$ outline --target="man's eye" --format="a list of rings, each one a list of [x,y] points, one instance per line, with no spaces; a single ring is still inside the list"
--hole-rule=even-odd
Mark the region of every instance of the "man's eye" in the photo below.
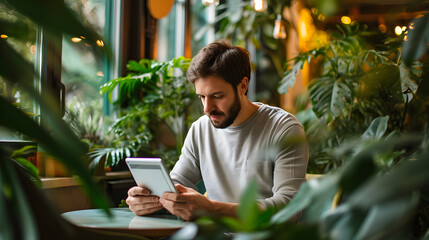
[[[224,96],[222,95],[214,95],[213,98],[218,99],[222,98]]]

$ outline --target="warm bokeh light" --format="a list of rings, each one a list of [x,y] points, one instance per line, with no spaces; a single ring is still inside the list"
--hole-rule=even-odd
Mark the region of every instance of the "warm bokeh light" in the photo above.
[[[299,48],[301,52],[305,52],[315,48],[319,48],[324,45],[329,41],[329,37],[327,33],[323,31],[316,28],[314,24],[312,14],[315,10],[311,10],[306,8],[302,8],[299,13],[298,26]]]
[[[351,24],[351,18],[348,16],[342,16],[341,18],[341,22],[344,24]]]
[[[33,55],[34,55],[36,51],[36,46],[34,43],[32,46],[31,44],[30,51]]]
[[[100,77],[104,77],[104,75],[102,71],[98,71],[96,75]]]
[[[85,37],[84,36],[80,36],[81,39],[85,39]]]
[[[319,13],[317,8],[311,8],[311,13],[315,15],[319,15],[317,14]]]
[[[317,17],[318,20],[322,22],[326,20],[326,18],[323,14],[319,14]]]
[[[216,5],[219,5],[219,0],[202,0],[202,4],[206,6],[214,5],[218,6]]]
[[[285,39],[286,37],[286,32],[285,25],[282,20],[280,13],[277,17],[276,21],[275,19],[275,24],[273,33],[273,37],[276,39]]]
[[[408,41],[408,39],[407,35],[405,35],[403,40],[406,41]]]
[[[96,43],[98,46],[103,47],[104,46],[104,42],[101,40],[97,40]]]
[[[383,33],[386,33],[387,29],[386,25],[385,24],[381,24],[378,26],[379,30]]]
[[[255,10],[256,11],[261,12],[267,9],[268,5],[267,4],[267,0],[251,0],[251,4]]]
[[[406,26],[402,26],[401,30],[403,31],[401,32],[405,32],[407,28]]]
[[[395,34],[399,36],[400,35],[402,34],[402,28],[400,26],[396,26],[395,29]]]
[[[76,43],[81,42],[82,39],[78,37],[73,37],[71,40],[71,41]]]
[[[4,34],[2,34],[1,33],[0,38],[4,39],[8,38],[8,36]]]

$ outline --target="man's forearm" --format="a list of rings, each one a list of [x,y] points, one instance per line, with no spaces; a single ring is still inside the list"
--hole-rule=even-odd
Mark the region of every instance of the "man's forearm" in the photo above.
[[[237,203],[230,203],[217,201],[211,200],[211,206],[210,213],[220,216],[224,216],[236,218],[238,217],[238,210],[239,204]],[[264,210],[265,209],[262,204],[258,203],[258,207],[259,206],[261,210]]]
[[[211,204],[209,211],[212,214],[219,216],[221,216],[237,218],[238,214],[237,215],[239,203],[231,203],[223,202],[212,200],[210,200]]]

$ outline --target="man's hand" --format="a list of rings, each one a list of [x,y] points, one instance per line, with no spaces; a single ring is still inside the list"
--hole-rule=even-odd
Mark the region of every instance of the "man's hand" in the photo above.
[[[159,197],[151,195],[151,191],[147,188],[139,187],[136,186],[128,190],[128,196],[125,202],[129,205],[129,209],[135,213],[137,215],[146,215],[157,211],[162,209],[163,207],[161,203],[159,201]]]
[[[184,187],[183,185],[177,184],[175,186],[179,193],[163,193],[162,197],[159,200],[163,207],[167,209],[170,213],[177,216],[189,221],[196,218],[199,214],[205,212],[203,211],[210,212],[212,209],[212,204],[210,200],[198,192],[191,188]]]

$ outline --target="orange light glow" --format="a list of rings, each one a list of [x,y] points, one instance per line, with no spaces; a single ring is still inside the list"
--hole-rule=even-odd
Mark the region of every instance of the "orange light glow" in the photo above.
[[[383,33],[386,33],[387,29],[386,25],[385,24],[381,24],[378,26],[379,30]]]
[[[0,38],[4,39],[8,38],[8,36],[4,34],[2,34],[1,33]]]
[[[402,28],[400,26],[396,26],[395,29],[395,34],[399,36],[400,35],[402,34]]]
[[[342,16],[341,18],[341,22],[344,24],[351,24],[351,18],[347,16]]]
[[[99,47],[103,47],[104,46],[104,42],[101,40],[97,40],[96,43]]]
[[[30,52],[34,55],[36,51],[36,45],[32,44],[34,45],[31,45],[30,50]]]
[[[73,37],[71,40],[71,41],[76,43],[81,42],[82,39],[78,37]]]

